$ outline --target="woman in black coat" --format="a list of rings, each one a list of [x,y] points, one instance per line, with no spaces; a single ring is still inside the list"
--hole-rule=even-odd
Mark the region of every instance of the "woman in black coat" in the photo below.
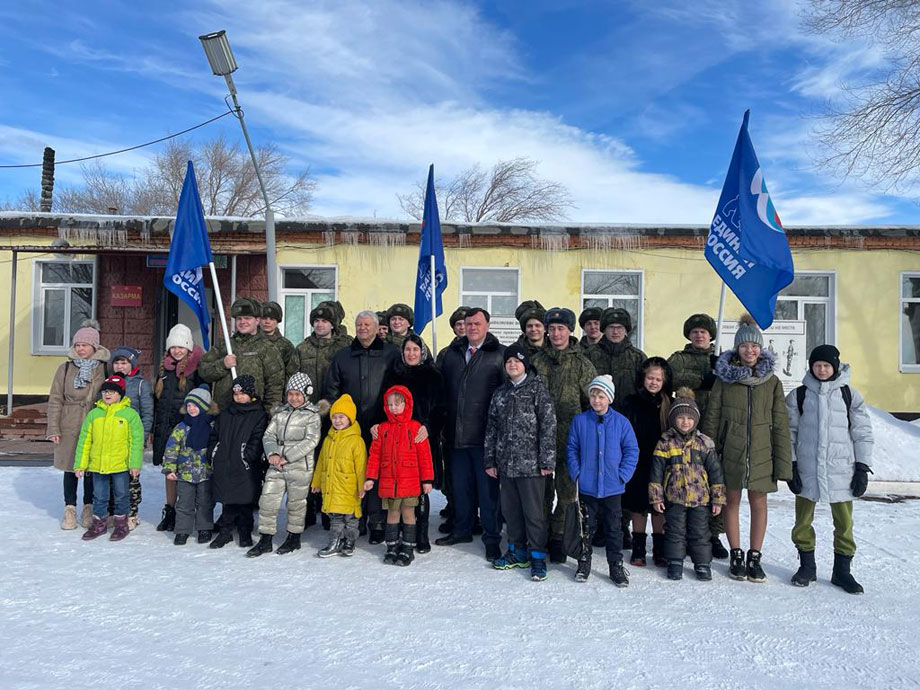
[[[636,376],[636,392],[626,397],[621,406],[621,412],[631,423],[639,445],[639,459],[634,473],[627,485],[623,500],[623,509],[632,513],[632,545],[631,564],[640,567],[646,565],[646,547],[648,514],[652,514],[653,559],[656,565],[665,567],[666,561],[663,554],[664,516],[653,511],[649,503],[648,490],[649,478],[654,450],[663,432],[667,429],[672,392],[672,371],[666,360],[660,357],[651,357],[642,362]]]

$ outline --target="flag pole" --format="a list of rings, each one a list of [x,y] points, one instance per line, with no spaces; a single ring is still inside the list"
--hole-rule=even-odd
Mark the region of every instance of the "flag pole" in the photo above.
[[[721,355],[721,349],[719,348],[718,341],[721,335],[723,323],[724,307],[726,296],[726,285],[724,281],[721,281],[721,287],[717,321],[716,342],[716,346]]]
[[[210,260],[209,265],[213,286],[217,300],[217,304],[224,341],[227,350],[227,354],[233,354],[232,349],[227,322],[224,310],[214,262]],[[231,367],[230,371],[233,379],[237,378],[236,367]]]
[[[436,276],[435,257],[433,251],[430,257],[431,295],[431,309],[432,339],[432,354],[436,357],[438,352],[437,347],[436,320],[437,315],[436,310]]]

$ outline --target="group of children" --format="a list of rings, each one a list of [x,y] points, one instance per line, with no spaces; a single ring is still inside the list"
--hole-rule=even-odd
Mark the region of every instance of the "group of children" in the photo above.
[[[197,541],[218,549],[231,542],[235,528],[249,558],[272,552],[280,507],[287,495],[287,537],[277,550],[280,555],[300,548],[309,492],[322,493],[323,509],[330,519],[330,541],[316,556],[353,556],[364,494],[376,487],[387,512],[385,563],[408,567],[413,561],[416,543],[415,508],[433,486],[434,472],[428,438],[419,439],[411,392],[403,386],[391,386],[383,396],[387,421],[380,423],[368,453],[356,417],[355,401],[345,394],[330,406],[330,429],[322,440],[320,410],[309,401],[314,389],[308,375],[296,372],[286,383],[286,402],[269,418],[257,397],[254,377],[244,374],[233,380],[233,402],[213,418],[211,394],[204,384],[185,395],[183,416],[167,441],[162,474],[178,483],[174,543],[182,546],[197,529]],[[715,440],[699,430],[700,412],[691,389],[679,388],[662,413],[661,433],[649,461],[637,472],[641,452],[631,421],[613,409],[616,391],[610,375],[594,377],[587,389],[591,408],[576,416],[571,425],[564,459],[555,458],[555,419],[552,400],[523,347],[511,346],[505,352],[506,381],[496,392],[489,407],[484,461],[487,474],[500,479],[501,507],[507,530],[507,552],[491,564],[496,569],[529,568],[534,581],[546,579],[547,519],[543,502],[547,478],[555,471],[567,471],[577,486],[582,539],[575,579],[584,583],[591,573],[592,536],[601,525],[611,580],[620,588],[630,584],[622,557],[621,499],[634,473],[647,489],[649,507],[665,519],[661,555],[668,579],[681,580],[685,556],[690,555],[697,580],[711,581],[712,548],[710,522],[740,489],[728,480],[736,469],[720,457]],[[791,430],[792,472],[774,468],[771,481],[786,480],[796,496],[796,524],[792,534],[802,564],[791,582],[804,587],[816,579],[813,520],[815,502],[830,501],[834,523],[835,584],[854,594],[863,590],[848,571],[855,547],[852,535],[852,499],[865,492],[872,446],[871,427],[860,395],[849,388],[849,370],[833,346],[823,345],[812,351],[803,386],[784,399]],[[114,515],[113,541],[126,537],[140,497],[139,477],[145,438],[151,427],[149,390],[137,370],[137,351],[118,347],[113,354],[114,373],[101,385],[101,398],[82,422],[73,467],[78,478],[88,471],[94,474],[93,518],[82,539],[93,540],[108,532],[107,515]],[[725,361],[748,368],[748,378],[736,382],[756,388],[759,358],[747,362],[737,353]],[[746,580],[762,581],[758,550],[754,566],[740,562]],[[253,510],[257,503],[259,541],[252,544]],[[212,520],[216,501],[224,506],[219,521]],[[751,448],[744,472],[752,472]],[[736,569],[733,542],[732,577]]]

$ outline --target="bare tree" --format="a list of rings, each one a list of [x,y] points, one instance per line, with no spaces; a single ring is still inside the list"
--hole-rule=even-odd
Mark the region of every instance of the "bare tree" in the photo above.
[[[824,124],[819,130],[820,141],[827,152],[818,162],[844,176],[857,177],[884,189],[914,187],[920,179],[920,4],[915,0],[811,0],[803,15],[804,26],[813,33],[867,38],[884,47],[889,61],[887,74],[869,83],[845,85],[841,103],[828,106]]]
[[[38,212],[40,209],[40,199],[38,193],[33,190],[27,190],[14,199],[8,199],[4,202],[0,202],[0,211],[19,211]]]
[[[447,182],[437,180],[435,184],[441,219],[463,222],[485,222],[548,221],[564,219],[566,209],[574,207],[567,189],[562,184],[538,178],[536,174],[537,161],[527,158],[516,158],[497,162],[488,173],[477,164],[465,170]],[[425,183],[418,183],[415,192],[397,196],[401,207],[409,216],[421,220],[424,209]]]

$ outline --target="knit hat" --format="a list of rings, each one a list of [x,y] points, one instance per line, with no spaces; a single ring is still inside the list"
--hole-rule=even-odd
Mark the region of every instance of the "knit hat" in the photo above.
[[[588,307],[581,312],[578,319],[579,326],[583,329],[588,321],[596,320],[600,322],[603,312],[599,307]]]
[[[453,329],[457,322],[464,319],[469,307],[464,306],[460,306],[451,314],[449,319],[450,327]]]
[[[281,306],[278,302],[271,301],[262,303],[262,318],[273,318],[280,323],[283,319],[283,311]]]
[[[763,336],[761,331],[752,316],[746,313],[740,319],[740,325],[734,337],[734,348],[737,349],[742,343],[753,343],[763,347]]]
[[[125,378],[120,375],[112,375],[107,377],[100,388],[100,393],[106,391],[114,391],[118,393],[122,396],[124,396],[126,388]]]
[[[184,399],[185,404],[191,403],[198,407],[201,412],[205,413],[210,409],[212,402],[212,398],[208,384],[202,383],[187,394]]]
[[[166,349],[168,350],[172,347],[182,347],[190,351],[194,349],[194,343],[191,330],[185,324],[176,324],[169,331],[166,341]]]
[[[526,370],[530,370],[530,358],[525,349],[518,344],[514,343],[506,348],[504,352],[504,362],[506,362],[510,359],[515,358],[523,364]]]
[[[350,420],[352,424],[355,423],[357,412],[356,406],[352,398],[349,394],[344,394],[337,399],[332,405],[329,412],[330,416],[337,414],[343,414]]]
[[[808,360],[810,370],[816,362],[825,362],[831,365],[833,369],[834,375],[838,374],[840,366],[840,355],[839,351],[835,346],[828,344],[823,344],[814,348],[810,354]]]
[[[694,421],[694,428],[699,424],[700,416],[700,412],[696,402],[694,393],[689,387],[681,387],[676,392],[674,401],[671,404],[668,419],[670,426],[676,428],[676,418],[680,415],[688,415],[692,417]]]
[[[605,394],[606,394],[611,404],[613,404],[615,397],[615,386],[611,375],[607,374],[597,376],[588,384],[588,392],[594,389],[599,389]]]
[[[709,332],[712,339],[715,339],[717,335],[717,325],[714,319],[707,314],[704,313],[692,314],[684,323],[683,328],[684,337],[689,340],[691,331],[695,328],[704,328]]]
[[[409,328],[413,326],[414,318],[414,312],[408,305],[401,303],[395,303],[387,311],[387,325],[389,325],[389,320],[395,316],[399,316],[407,320],[409,324]]]
[[[336,312],[331,302],[323,301],[310,311],[309,318],[311,326],[316,319],[322,319],[327,321],[334,326],[338,325],[339,321],[337,317]]]
[[[253,400],[257,398],[255,378],[249,374],[242,374],[233,380],[232,390],[235,392],[242,392],[247,394]]]
[[[80,328],[75,333],[72,340],[72,345],[81,344],[88,344],[97,349],[100,345],[100,340],[99,325],[97,321],[90,319],[82,321]]]
[[[609,307],[603,311],[601,318],[601,329],[604,330],[611,324],[621,324],[626,330],[628,334],[632,331],[632,325],[630,313],[622,308]]]
[[[129,362],[131,371],[132,371],[138,367],[138,359],[141,352],[138,350],[125,346],[119,346],[111,352],[110,364],[114,364],[117,359],[125,359]]]
[[[299,390],[308,400],[313,394],[314,390],[312,382],[309,376],[303,372],[297,372],[288,379],[285,389],[285,393],[286,393],[292,390]]]
[[[526,323],[532,319],[536,319],[543,323],[546,314],[546,310],[539,301],[533,300],[527,300],[518,305],[515,311],[515,317],[518,321],[523,333],[526,329]]]
[[[230,313],[231,318],[244,317],[253,317],[260,318],[262,315],[262,306],[257,300],[247,297],[240,297],[233,302],[231,306]]]
[[[561,324],[565,326],[573,332],[575,328],[576,318],[574,312],[567,308],[556,307],[547,311],[544,318],[544,323],[547,328],[553,324]]]

